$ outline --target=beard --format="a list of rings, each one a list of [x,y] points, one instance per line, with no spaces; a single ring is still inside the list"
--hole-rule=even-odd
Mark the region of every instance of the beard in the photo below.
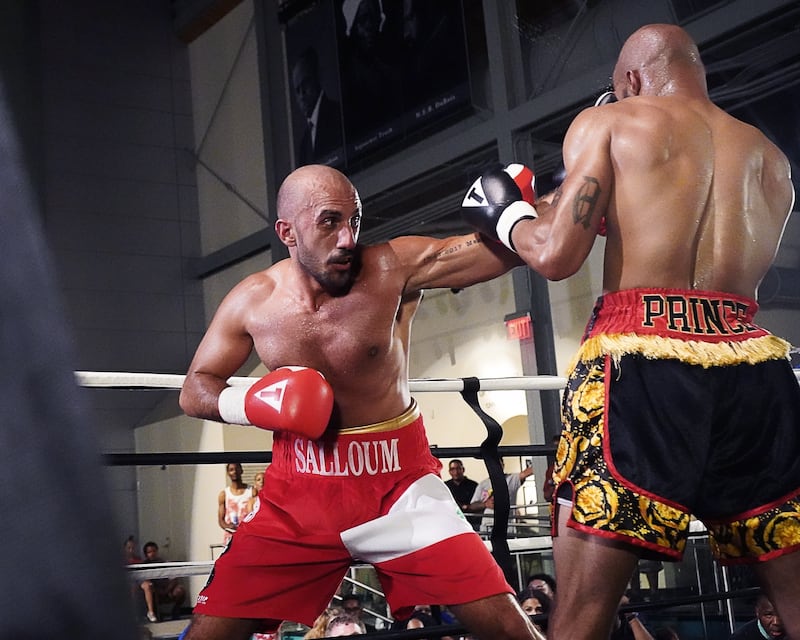
[[[342,296],[348,294],[356,279],[361,267],[360,252],[347,250],[337,250],[324,261],[298,253],[298,259],[303,269],[316,280],[323,289],[331,296]],[[347,269],[331,268],[332,265],[350,265]]]

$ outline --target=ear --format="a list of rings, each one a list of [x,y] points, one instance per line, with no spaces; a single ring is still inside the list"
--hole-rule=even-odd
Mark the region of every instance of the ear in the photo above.
[[[642,86],[642,80],[640,74],[638,70],[631,70],[626,72],[626,78],[631,91],[632,95],[636,96],[640,95]]]
[[[275,231],[277,236],[284,245],[288,247],[292,247],[296,245],[296,240],[293,228],[290,222],[282,219],[278,219],[275,224]]]

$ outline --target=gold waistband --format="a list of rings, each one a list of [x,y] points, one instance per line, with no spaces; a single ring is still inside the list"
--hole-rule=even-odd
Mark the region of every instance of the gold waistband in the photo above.
[[[420,411],[415,400],[413,398],[411,404],[408,409],[398,416],[381,422],[358,426],[344,428],[339,430],[339,434],[348,435],[392,431],[407,426],[417,420],[420,416]]]
[[[652,359],[676,359],[691,365],[698,365],[707,368],[715,366],[731,366],[741,364],[752,364],[789,357],[790,344],[777,336],[767,335],[736,342],[707,342],[688,340],[679,340],[660,336],[627,334],[603,334],[589,337],[581,346],[573,362],[569,368],[570,373],[578,362],[586,363],[609,354],[616,363],[625,355],[637,354]]]

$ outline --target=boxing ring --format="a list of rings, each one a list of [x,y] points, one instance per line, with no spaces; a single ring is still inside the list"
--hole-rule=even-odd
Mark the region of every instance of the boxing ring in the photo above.
[[[485,542],[512,585],[522,584],[522,573],[512,565],[512,555],[532,551],[546,551],[552,547],[551,536],[537,536],[533,539],[508,539],[508,525],[511,508],[508,492],[500,489],[506,486],[500,459],[505,456],[551,456],[556,452],[553,445],[522,445],[500,446],[503,433],[499,424],[480,407],[478,391],[560,391],[566,386],[566,378],[555,376],[523,376],[499,378],[430,378],[409,380],[411,393],[457,392],[484,423],[488,435],[479,447],[431,447],[431,453],[438,458],[467,457],[481,459],[485,462],[495,497],[495,525],[489,538]],[[271,451],[222,452],[184,452],[104,454],[104,463],[108,466],[224,464],[230,462],[248,462],[268,464],[271,460]],[[682,597],[636,602],[620,608],[620,612],[631,611],[642,612],[684,608],[700,604],[702,621],[705,628],[705,603],[716,603],[723,609],[732,632],[734,616],[732,605],[734,599],[751,597],[758,593],[757,587],[736,588],[732,586],[726,567],[720,567],[721,579],[715,592]],[[186,376],[178,374],[85,371],[75,371],[77,384],[86,388],[128,390],[133,392],[179,390]],[[127,569],[132,580],[196,576],[208,576],[213,566],[213,560],[129,565]],[[457,636],[467,632],[462,626],[445,624],[414,630],[370,632],[369,636],[378,640],[401,639],[411,640],[448,635]],[[248,386],[257,381],[257,377],[232,377],[227,382],[233,386]],[[699,522],[694,522],[690,538],[702,538],[706,531]],[[378,619],[391,620],[374,611],[367,611]],[[547,616],[531,616],[536,623]],[[800,370],[795,370],[795,376],[800,382]],[[369,586],[356,584],[370,591]]]

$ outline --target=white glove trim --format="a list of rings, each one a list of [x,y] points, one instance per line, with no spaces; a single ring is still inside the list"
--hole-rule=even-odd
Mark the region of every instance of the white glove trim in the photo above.
[[[497,223],[496,229],[499,240],[512,251],[516,251],[511,240],[511,233],[514,227],[520,220],[527,219],[534,219],[538,217],[538,213],[532,205],[525,201],[517,201],[512,203],[502,211]]]
[[[218,403],[218,409],[221,417],[224,422],[230,424],[251,425],[245,411],[245,397],[251,385],[249,386],[229,386],[222,390],[219,396]]]

